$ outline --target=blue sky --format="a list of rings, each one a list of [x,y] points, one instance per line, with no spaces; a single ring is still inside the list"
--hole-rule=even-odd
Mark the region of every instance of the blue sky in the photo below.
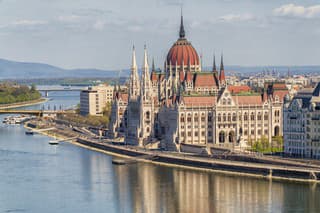
[[[169,49],[178,36],[178,30],[180,18],[180,6],[182,2],[187,37],[200,54],[203,53],[203,65],[211,65],[213,52],[220,54],[223,50],[225,58],[225,63],[229,65],[291,65],[320,65],[320,0],[183,0],[79,0],[0,0],[0,58],[22,61],[43,62],[67,68],[81,68],[122,69],[130,66],[131,49],[134,42],[137,50],[138,64],[142,65],[143,44],[147,44],[149,56],[155,58],[157,66],[162,66]]]

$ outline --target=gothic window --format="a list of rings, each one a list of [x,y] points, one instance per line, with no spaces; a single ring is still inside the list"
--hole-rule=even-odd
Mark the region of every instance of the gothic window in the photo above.
[[[219,141],[220,143],[224,143],[225,141],[225,132],[223,131],[222,130],[219,134]]]
[[[228,113],[228,120],[230,123],[231,119],[231,113]]]
[[[149,127],[147,127],[146,131],[148,134],[150,130]]]
[[[197,137],[198,137],[198,132],[196,132],[198,131],[194,132],[194,136]]]
[[[187,121],[187,122],[191,122],[191,114],[188,114]]]
[[[199,120],[199,118],[197,114],[195,114],[194,118],[194,122],[198,122]]]
[[[251,113],[251,121],[254,121],[255,120],[255,116],[254,113]]]
[[[205,119],[204,114],[201,118],[201,122],[205,122]]]
[[[191,136],[191,132],[189,130],[188,135],[190,138]]]
[[[228,99],[228,105],[231,105],[231,99]]]
[[[223,99],[222,102],[223,105],[226,105],[226,99]]]
[[[212,137],[212,132],[210,131],[208,131],[208,137]]]
[[[219,112],[218,116],[218,120],[220,123],[221,119],[221,114]]]
[[[183,117],[181,117],[180,120],[181,122],[185,122],[185,118]]]
[[[268,120],[268,113],[266,112],[265,111],[264,120]]]
[[[223,121],[225,122],[227,118],[226,119],[226,114],[224,112],[223,117]]]
[[[232,121],[236,121],[236,113],[233,113],[232,120]]]
[[[260,112],[258,114],[258,119],[259,121],[262,120],[262,116]]]
[[[146,113],[146,119],[150,119],[150,112],[148,110]]]
[[[235,135],[233,131],[229,132],[229,142],[232,143],[234,142],[234,137]]]
[[[244,115],[244,120],[247,121],[248,120],[248,116],[246,112]]]
[[[208,115],[208,122],[211,122],[212,120],[212,115]]]

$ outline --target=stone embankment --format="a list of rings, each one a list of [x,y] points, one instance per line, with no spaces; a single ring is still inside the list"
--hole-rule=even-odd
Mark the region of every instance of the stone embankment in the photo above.
[[[320,166],[318,165],[300,162],[296,162],[293,160],[268,159],[255,157],[253,161],[252,158],[241,156],[237,156],[230,160],[199,156],[181,153],[174,153],[162,151],[146,150],[137,147],[127,146],[122,143],[112,143],[101,140],[91,138],[88,136],[73,131],[65,127],[58,127],[54,130],[51,130],[42,134],[63,138],[78,137],[72,143],[83,147],[92,149],[112,155],[118,156],[132,160],[158,164],[169,166],[201,170],[213,172],[221,172],[233,175],[242,175],[259,177],[267,179],[276,179],[309,182],[320,182]],[[29,127],[34,127],[33,125],[29,125]]]

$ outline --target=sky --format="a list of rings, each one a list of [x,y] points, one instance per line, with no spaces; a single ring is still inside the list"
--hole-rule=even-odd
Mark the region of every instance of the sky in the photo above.
[[[320,65],[320,0],[111,0],[0,0],[0,58],[21,61],[46,63],[66,68],[92,68],[116,70],[130,68],[132,44],[136,47],[138,64],[142,66],[143,46],[147,45],[149,57],[154,58],[157,67],[162,67],[167,53],[173,43],[177,40],[180,21],[180,9],[183,4],[183,11],[186,35],[196,49],[203,57],[203,65],[208,66],[212,65],[212,58],[214,53],[218,56],[223,52],[226,65],[259,66],[269,66]]]

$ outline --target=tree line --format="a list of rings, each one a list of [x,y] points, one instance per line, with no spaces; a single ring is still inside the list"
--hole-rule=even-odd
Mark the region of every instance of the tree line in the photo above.
[[[0,83],[0,104],[9,104],[21,102],[36,100],[41,98],[41,94],[36,90],[36,86],[34,84],[30,87],[25,85],[21,85],[12,83],[6,83]]]

